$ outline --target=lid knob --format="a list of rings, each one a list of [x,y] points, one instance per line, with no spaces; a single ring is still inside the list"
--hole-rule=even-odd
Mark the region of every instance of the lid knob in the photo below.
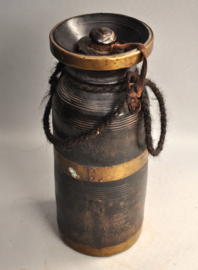
[[[115,42],[117,38],[113,30],[110,29],[106,27],[100,27],[102,28],[98,28],[92,29],[89,35],[89,36],[92,40],[93,42],[101,44],[110,44]]]

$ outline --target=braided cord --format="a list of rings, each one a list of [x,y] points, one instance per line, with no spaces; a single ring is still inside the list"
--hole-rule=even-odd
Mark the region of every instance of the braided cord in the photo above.
[[[161,132],[159,140],[156,148],[154,149],[153,145],[153,141],[151,133],[151,116],[149,106],[149,101],[146,95],[146,91],[143,91],[142,96],[142,101],[141,99],[143,114],[144,112],[144,122],[146,137],[146,143],[148,151],[152,156],[157,156],[162,151],[165,140],[166,132],[167,121],[166,116],[166,112],[164,99],[162,94],[159,90],[155,83],[148,79],[146,79],[145,82],[145,86],[147,86],[151,89],[158,101],[159,105],[160,114]]]

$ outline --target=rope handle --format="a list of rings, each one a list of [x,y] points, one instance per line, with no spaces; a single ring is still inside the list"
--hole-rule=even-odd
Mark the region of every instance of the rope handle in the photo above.
[[[161,131],[158,143],[156,148],[153,147],[153,139],[151,133],[151,126],[152,119],[151,121],[150,106],[149,101],[146,95],[145,91],[143,91],[142,96],[142,107],[144,115],[144,124],[145,128],[146,138],[145,138],[148,151],[152,156],[158,156],[163,149],[163,146],[165,141],[166,131],[167,121],[165,103],[163,96],[159,89],[156,85],[155,83],[148,79],[146,79],[144,85],[149,87],[152,91],[157,99],[159,104],[160,118],[160,125]]]
[[[99,135],[102,130],[103,130],[113,122],[123,110],[127,103],[130,112],[136,113],[136,104],[134,107],[134,100],[140,102],[137,96],[135,100],[130,94],[131,92],[138,93],[137,87],[139,86],[140,76],[137,72],[133,72],[127,74],[128,90],[122,101],[120,103],[117,108],[108,115],[103,118],[101,122],[92,129],[85,133],[84,133],[77,137],[66,137],[65,141],[57,138],[51,133],[50,126],[49,118],[52,106],[52,101],[53,95],[56,90],[57,83],[64,73],[65,65],[59,62],[58,63],[54,72],[51,76],[49,82],[50,86],[50,90],[48,94],[49,98],[45,108],[43,119],[43,128],[46,136],[49,142],[55,145],[62,146],[64,150],[66,147],[73,146],[80,143]],[[155,83],[148,79],[145,79],[143,86],[148,86],[152,91],[158,100],[160,112],[161,132],[159,140],[156,148],[153,147],[153,141],[151,133],[151,118],[149,106],[149,100],[145,91],[142,89],[141,96],[141,107],[144,114],[144,122],[146,137],[145,139],[148,151],[152,156],[157,156],[162,151],[165,139],[166,131],[166,126],[167,122],[166,117],[166,112],[165,105],[162,93],[159,90]],[[133,85],[129,87],[132,79]]]

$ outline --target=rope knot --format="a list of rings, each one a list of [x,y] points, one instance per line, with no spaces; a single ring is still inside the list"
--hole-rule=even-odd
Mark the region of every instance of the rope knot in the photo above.
[[[131,97],[131,101],[129,102],[128,107],[130,112],[133,113],[137,114],[141,109],[141,103],[138,98],[140,98],[142,93],[142,88],[139,84],[139,78],[140,76],[136,73],[138,72],[128,72],[127,75],[127,90],[126,94]],[[136,83],[131,83],[131,78],[133,78],[133,81],[136,81]],[[136,88],[136,92],[135,90]]]

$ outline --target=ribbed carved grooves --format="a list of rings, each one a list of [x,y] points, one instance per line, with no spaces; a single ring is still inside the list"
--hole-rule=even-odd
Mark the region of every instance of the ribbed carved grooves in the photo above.
[[[99,111],[107,112],[111,112],[115,105],[119,103],[120,99],[124,98],[124,92],[116,93],[118,94],[112,93],[92,93],[83,91],[79,89],[79,92],[75,91],[75,88],[72,88],[70,84],[69,86],[67,83],[66,77],[64,77],[60,79],[57,89],[57,93],[60,98],[66,103],[78,109],[82,109],[86,111],[95,112]]]
[[[87,120],[82,120],[78,118],[71,115],[64,116],[60,113],[56,107],[55,110],[55,111],[58,116],[60,121],[64,124],[68,124],[72,126],[72,128],[76,128],[79,129],[84,132],[95,127],[98,122],[93,120],[85,121]],[[113,131],[126,129],[124,128],[132,128],[136,125],[137,125],[140,120],[141,122],[142,116],[142,112],[139,112],[141,113],[130,115],[127,116],[129,117],[125,117],[121,115],[120,116],[120,117],[115,120],[111,125],[106,128],[106,130]]]

